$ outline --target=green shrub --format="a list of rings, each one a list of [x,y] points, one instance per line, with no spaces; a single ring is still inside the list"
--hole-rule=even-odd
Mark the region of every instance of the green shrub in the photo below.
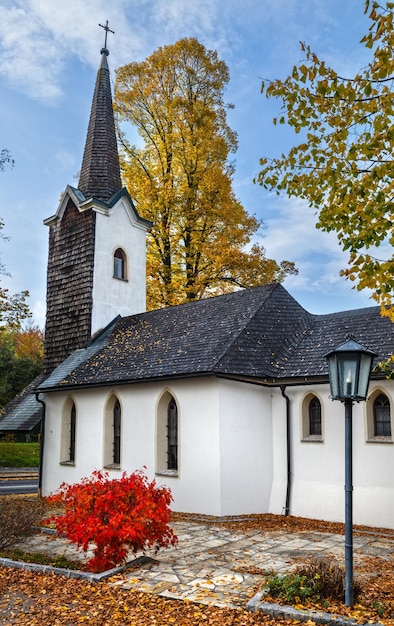
[[[29,500],[22,498],[10,496],[2,496],[0,510],[0,551],[12,547],[17,543],[37,532],[36,527],[40,522],[43,516],[44,510],[43,503],[38,500]]]
[[[267,580],[267,585],[271,596],[280,598],[292,603],[301,602],[309,598],[314,601],[329,600],[343,601],[345,593],[345,572],[343,568],[334,562],[322,559],[313,559],[308,564],[300,566],[291,574],[271,576]],[[354,598],[357,598],[361,591],[360,584],[354,580],[353,587]]]
[[[291,603],[300,602],[304,601],[312,595],[312,589],[308,586],[306,577],[295,573],[291,574],[277,575],[268,578],[267,583],[270,595],[274,597],[278,597]]]

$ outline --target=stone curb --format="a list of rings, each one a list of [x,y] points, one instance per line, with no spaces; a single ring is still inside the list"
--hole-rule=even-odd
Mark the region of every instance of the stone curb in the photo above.
[[[45,574],[52,573],[70,578],[84,580],[90,582],[100,582],[125,571],[131,567],[137,565],[141,565],[154,561],[149,557],[145,556],[141,556],[123,565],[97,574],[90,572],[85,572],[78,570],[74,570],[47,565],[28,563],[21,561],[14,561],[14,560],[2,557],[0,559],[0,566],[29,571]]]
[[[300,610],[288,605],[282,605],[265,602],[262,599],[265,595],[264,591],[257,593],[246,605],[246,610],[253,612],[261,612],[274,618],[283,617],[287,619],[306,622],[311,621],[317,624],[343,626],[362,626],[356,620],[343,616],[326,613],[313,610]],[[368,626],[383,626],[380,622],[372,623],[368,622]]]

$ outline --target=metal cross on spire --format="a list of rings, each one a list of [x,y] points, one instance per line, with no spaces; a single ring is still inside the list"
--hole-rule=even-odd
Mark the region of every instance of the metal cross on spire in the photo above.
[[[104,48],[108,47],[107,46],[107,38],[108,32],[115,34],[115,32],[109,28],[108,24],[108,20],[106,20],[106,24],[104,25],[103,25],[99,23],[99,26],[103,28],[105,31],[105,39]]]

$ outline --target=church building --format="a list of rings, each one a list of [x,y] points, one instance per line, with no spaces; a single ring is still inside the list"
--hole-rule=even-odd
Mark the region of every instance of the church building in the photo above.
[[[345,342],[348,335],[377,355],[375,363],[387,359],[394,349],[394,325],[375,307],[316,316],[304,310],[280,284],[272,284],[155,311],[145,312],[145,239],[150,223],[140,217],[126,189],[122,188],[114,123],[106,46],[101,55],[78,188],[67,186],[55,215],[44,221],[49,227],[45,377],[35,389],[35,398],[43,409],[43,448],[40,487],[43,496],[57,489],[62,482],[75,483],[95,470],[106,469],[114,478],[144,467],[148,477],[172,489],[173,510],[219,516],[265,513],[287,514],[336,521],[344,520],[344,404],[331,401],[325,354]],[[373,372],[367,401],[353,405],[353,492],[354,523],[394,529],[394,448],[393,443],[394,381]]]

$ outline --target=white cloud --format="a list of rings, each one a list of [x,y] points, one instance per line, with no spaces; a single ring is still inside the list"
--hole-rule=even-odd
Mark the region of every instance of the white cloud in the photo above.
[[[353,284],[339,275],[341,270],[347,266],[348,260],[348,254],[342,250],[335,233],[326,233],[316,228],[316,216],[313,209],[309,207],[307,203],[298,199],[288,199],[284,197],[271,197],[270,216],[265,221],[266,229],[262,243],[266,249],[268,257],[278,260],[286,259],[294,262],[298,269],[298,275],[288,277],[285,282],[285,286],[290,289],[308,291],[316,295],[320,293],[326,297],[331,293],[336,295],[351,291]],[[370,292],[365,291],[358,297],[363,299],[367,307]]]
[[[322,0],[307,0],[302,3],[297,0],[279,0],[274,3],[269,0],[229,0],[141,0],[138,5],[127,0],[68,0],[64,2],[41,0],[3,0],[0,10],[0,46],[2,54],[0,73],[11,86],[33,98],[44,101],[58,101],[62,95],[63,73],[72,55],[94,67],[98,66],[98,50],[104,42],[104,33],[97,27],[108,19],[110,28],[115,31],[115,39],[109,34],[112,67],[144,58],[159,46],[174,42],[181,37],[195,36],[210,48],[218,50],[220,56],[231,64],[242,66],[244,57],[256,67],[265,61],[259,50],[268,48],[265,39],[269,40],[270,57],[293,56],[299,40],[316,32],[321,33],[320,29],[308,30],[311,17],[330,34],[333,10],[329,11]],[[273,29],[278,33],[278,38],[272,38],[271,33]],[[284,14],[292,18],[283,21]]]

